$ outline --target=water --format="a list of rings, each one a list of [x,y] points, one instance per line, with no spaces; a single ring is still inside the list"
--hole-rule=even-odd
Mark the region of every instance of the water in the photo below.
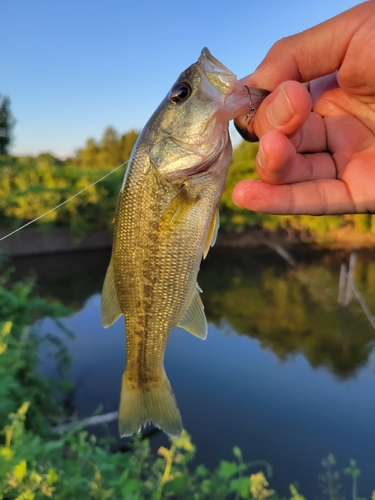
[[[281,494],[288,495],[288,484],[298,480],[301,492],[311,499],[319,497],[318,475],[323,472],[319,462],[331,452],[335,454],[340,470],[347,466],[350,458],[355,458],[362,473],[359,479],[359,496],[369,498],[375,487],[375,333],[355,298],[347,309],[336,306],[341,257],[326,255],[316,260],[302,256],[296,258],[302,264],[299,270],[292,269],[277,256],[253,255],[246,251],[213,251],[203,265],[199,278],[209,325],[208,339],[204,342],[179,328],[173,330],[167,346],[165,365],[181,411],[184,425],[197,447],[197,462],[213,468],[222,459],[233,460],[232,449],[235,444],[243,450],[245,462],[261,459],[271,462],[275,473],[269,484]],[[14,260],[17,276],[24,275],[30,267],[36,270],[40,294],[51,299],[59,299],[77,311],[63,321],[77,335],[74,341],[66,341],[73,356],[71,376],[76,383],[75,403],[81,416],[89,415],[101,404],[104,412],[117,411],[122,373],[125,363],[124,323],[122,319],[105,331],[100,325],[100,292],[109,256],[106,251]],[[374,314],[375,259],[360,255],[354,280]],[[43,369],[52,373],[57,370],[52,359],[43,355]],[[62,335],[49,319],[43,321],[43,330]],[[160,433],[152,438],[155,447],[168,442],[164,435]],[[342,475],[343,491],[349,499],[350,479]],[[116,424],[108,426],[116,436]]]

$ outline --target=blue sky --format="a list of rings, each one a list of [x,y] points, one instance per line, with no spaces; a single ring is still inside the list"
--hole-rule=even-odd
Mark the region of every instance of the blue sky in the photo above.
[[[0,93],[10,96],[12,112],[17,121],[14,131],[15,139],[11,153],[16,154],[37,154],[45,150],[64,157],[83,145],[88,137],[100,138],[105,127],[112,124],[121,134],[133,128],[140,130],[165,95],[181,71],[198,59],[202,47],[207,46],[214,55],[240,77],[252,72],[274,42],[280,38],[303,30],[327,19],[360,2],[346,0],[316,0],[312,2],[280,0],[256,1],[183,0],[161,1],[140,0],[0,0],[0,41],[1,53],[0,78]]]

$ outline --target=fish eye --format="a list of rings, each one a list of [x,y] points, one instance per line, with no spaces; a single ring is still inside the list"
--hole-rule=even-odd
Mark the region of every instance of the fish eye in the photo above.
[[[190,96],[191,92],[191,87],[188,83],[184,82],[183,83],[179,83],[172,89],[170,93],[170,97],[171,101],[175,103],[179,103],[184,101]]]

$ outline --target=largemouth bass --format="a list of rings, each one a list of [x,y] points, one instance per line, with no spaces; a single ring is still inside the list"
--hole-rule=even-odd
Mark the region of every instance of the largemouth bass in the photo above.
[[[238,84],[236,76],[211,55],[208,49],[203,49],[199,60],[182,73],[166,97],[145,126],[134,147],[119,196],[115,219],[112,255],[103,287],[101,311],[103,326],[108,327],[121,316],[125,315],[127,361],[123,377],[119,413],[120,436],[127,436],[140,431],[142,425],[152,422],[170,435],[178,436],[182,429],[181,417],[163,363],[166,344],[172,327],[178,325],[202,339],[206,338],[207,328],[197,277],[201,261],[215,241],[219,223],[218,208],[231,158],[232,149],[228,131],[229,120],[249,111],[249,90]],[[259,106],[264,94],[255,90],[250,101],[252,111]]]

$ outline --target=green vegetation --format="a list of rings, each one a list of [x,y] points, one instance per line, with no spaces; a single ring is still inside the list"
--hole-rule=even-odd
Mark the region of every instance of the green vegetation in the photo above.
[[[108,127],[104,132],[102,139],[99,143],[92,138],[87,139],[86,146],[82,149],[78,150],[75,158],[69,158],[66,163],[69,165],[100,168],[106,170],[116,167],[129,159],[132,150],[138,136],[138,132],[131,131],[121,136],[118,133],[113,127]]]
[[[13,157],[9,155],[0,156],[0,217],[4,226],[15,228],[38,217],[66,200],[110,172],[115,167],[125,162],[129,157],[137,136],[133,131],[120,137],[111,127],[104,132],[102,141],[98,144],[90,138],[85,149],[78,151],[75,159],[68,159],[64,162],[55,158],[50,154],[42,154],[37,157]],[[69,227],[74,234],[81,236],[90,230],[99,229],[111,226],[115,211],[119,189],[123,178],[126,166],[113,174],[51,213],[35,223],[48,230],[52,225]]]
[[[0,180],[0,209],[2,224],[13,229],[38,217],[88,186],[102,176],[104,172],[85,167],[79,169],[50,162],[43,159],[26,157],[20,158],[2,157],[0,161],[2,165]],[[108,226],[112,220],[107,214],[114,214],[118,189],[121,175],[118,171],[111,176],[55,211],[52,212],[36,223],[45,229],[49,229],[52,225],[67,226],[77,235],[84,233],[89,230]]]
[[[194,448],[186,432],[172,442],[170,449],[161,447],[158,452],[161,458],[154,458],[151,453],[149,442],[137,440],[133,443],[131,451],[126,453],[110,453],[104,448],[98,446],[94,437],[83,431],[66,434],[54,440],[44,440],[30,431],[25,430],[24,423],[29,404],[25,403],[16,412],[10,415],[10,422],[3,430],[4,444],[0,446],[0,498],[8,499],[31,500],[51,497],[55,499],[131,500],[172,498],[191,499],[225,499],[231,493],[235,493],[238,498],[277,498],[269,488],[263,472],[249,476],[243,475],[248,468],[242,461],[222,462],[217,470],[211,473],[203,466],[198,466],[193,474],[189,472],[187,465],[193,457]],[[251,491],[258,493],[250,496]]]
[[[9,155],[0,155],[0,216],[3,224],[13,229],[45,213],[96,181],[128,159],[137,138],[137,132],[131,131],[121,136],[111,126],[104,131],[102,139],[98,142],[90,138],[83,149],[78,150],[75,157],[62,161],[47,153],[34,157],[13,157]],[[311,216],[273,216],[247,211],[235,206],[232,201],[232,189],[240,179],[256,178],[255,163],[257,144],[242,142],[235,150],[220,209],[222,228],[240,232],[250,226],[257,226],[272,231],[281,229],[300,234],[303,241],[307,238],[320,242],[330,240],[329,231],[341,228],[353,228],[358,233],[375,233],[375,216],[369,214],[357,215],[315,217]],[[57,210],[50,213],[37,222],[39,226],[48,228],[52,225],[69,227],[76,235],[82,235],[91,230],[110,227],[114,215],[118,195],[126,166],[84,192]]]
[[[0,426],[3,427],[9,413],[13,412],[27,400],[31,404],[26,424],[28,428],[33,428],[38,434],[45,435],[51,421],[56,414],[56,404],[50,397],[51,392],[65,388],[65,383],[57,384],[48,379],[38,376],[35,372],[38,365],[37,353],[40,345],[51,342],[55,348],[54,351],[62,364],[67,365],[69,361],[69,357],[62,343],[48,335],[42,336],[27,327],[41,317],[49,316],[59,323],[57,318],[68,314],[71,310],[57,303],[49,303],[42,299],[33,296],[34,283],[31,279],[21,283],[10,283],[9,272],[0,274],[0,341],[0,402]],[[63,413],[62,408],[57,408],[58,413]],[[66,335],[72,335],[66,330]]]
[[[26,326],[39,317],[47,315],[55,318],[69,312],[64,307],[33,297],[33,282],[10,284],[7,276],[2,275],[0,290],[0,430],[0,500],[41,500],[47,498],[62,500],[81,499],[104,500],[125,500],[148,499],[159,500],[169,498],[189,500],[226,499],[280,500],[279,496],[269,485],[268,481],[272,476],[272,468],[265,462],[245,463],[239,447],[233,448],[234,460],[230,461],[222,460],[215,470],[211,471],[204,466],[190,467],[196,449],[185,431],[180,438],[172,440],[169,448],[159,447],[157,458],[152,455],[148,440],[135,439],[127,453],[109,453],[107,441],[99,446],[95,438],[80,428],[56,436],[50,433],[51,426],[61,418],[62,410],[52,395],[56,388],[56,383],[36,373],[38,347],[41,342],[50,341],[55,342],[58,357],[66,361],[67,356],[60,344],[52,337],[43,338],[34,330]],[[331,454],[322,464],[324,471],[320,478],[324,498],[330,500],[345,500],[339,492],[340,475],[334,458]],[[352,500],[360,500],[357,495],[357,486],[360,472],[354,460],[343,472],[352,477]],[[305,500],[295,485],[291,485],[289,499],[294,500]],[[60,391],[65,388],[60,383]],[[375,491],[371,497],[375,500]]]

